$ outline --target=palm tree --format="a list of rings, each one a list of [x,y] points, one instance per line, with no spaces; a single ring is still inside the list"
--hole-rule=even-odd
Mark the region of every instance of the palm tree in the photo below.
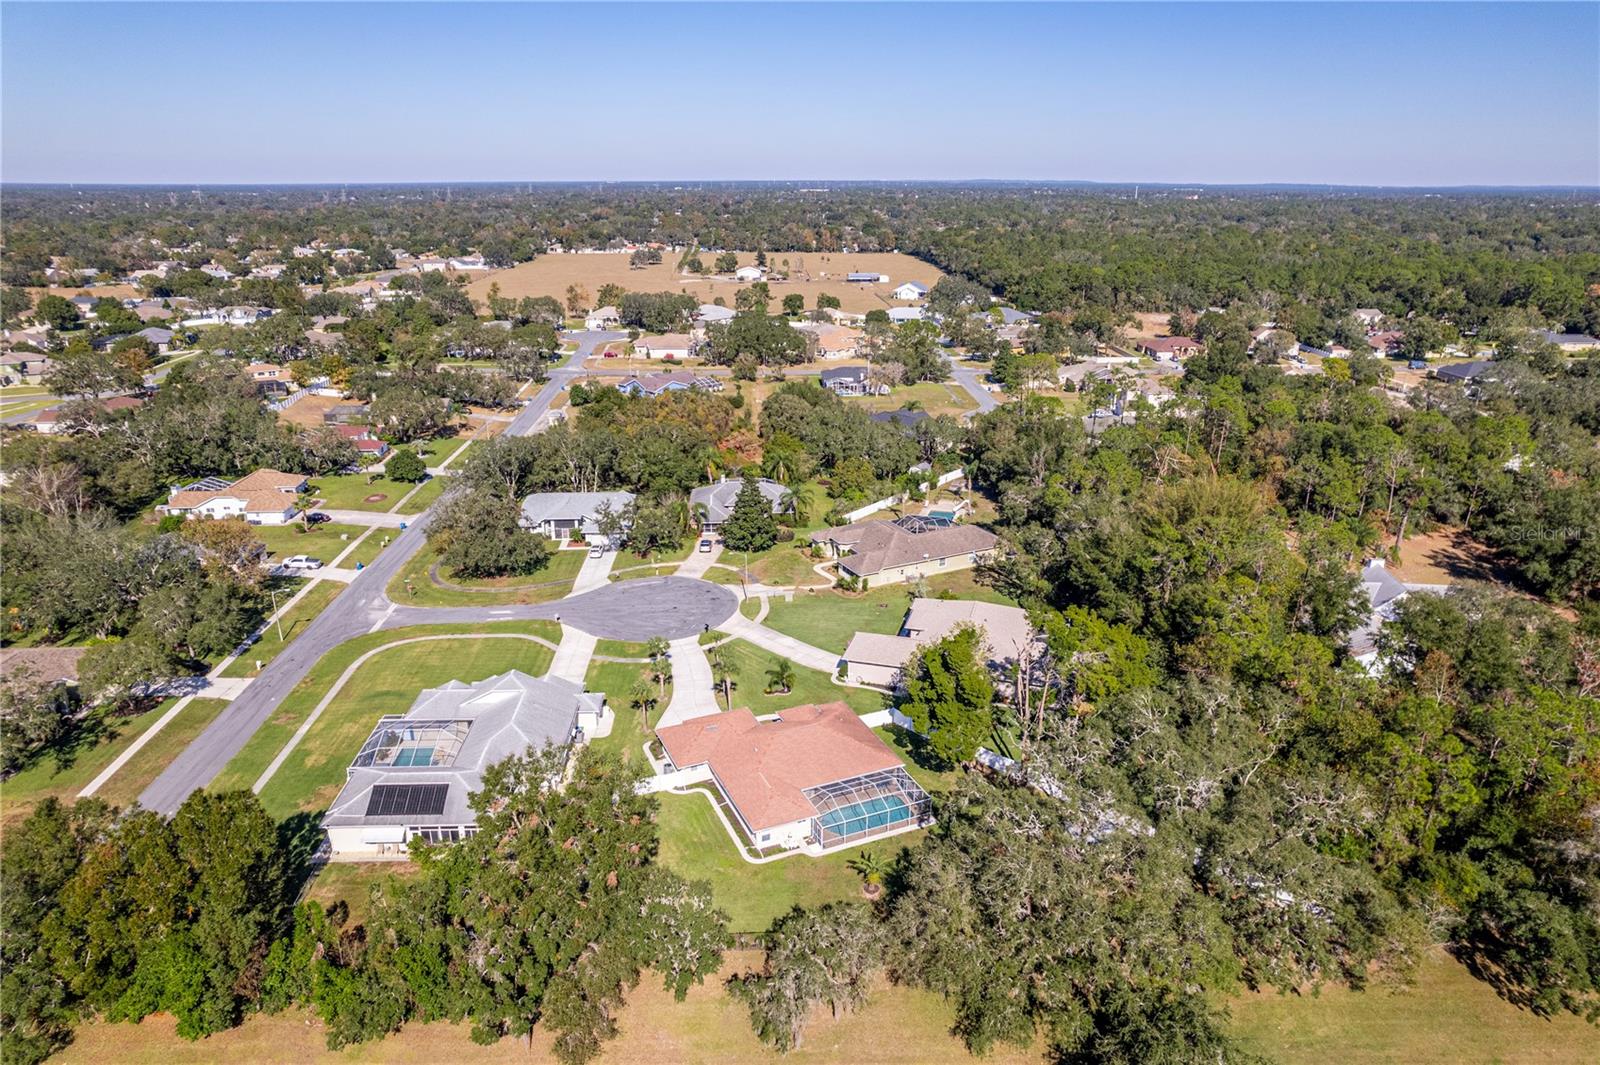
[[[768,684],[767,693],[787,693],[791,692],[796,681],[796,674],[793,665],[785,658],[779,657],[774,659],[773,667],[767,671]]]
[[[890,864],[874,852],[864,850],[847,862],[848,866],[862,878],[865,892],[868,896],[874,898],[881,892],[883,883],[890,871]]]
[[[722,688],[725,708],[731,711],[731,692],[736,685],[734,680],[732,667],[721,648],[712,648],[707,653],[708,660],[711,668],[715,685]]]
[[[641,728],[648,728],[648,715],[657,703],[656,693],[645,678],[641,676],[629,690],[628,703],[640,713]]]
[[[672,665],[670,657],[670,645],[664,637],[657,636],[649,639],[646,644],[646,651],[649,658],[650,677],[658,684],[658,698],[665,699],[665,684],[672,679]]]
[[[701,503],[694,503],[690,509],[690,513],[693,519],[693,525],[686,526],[693,532],[697,532],[703,528],[709,513],[707,504]]]

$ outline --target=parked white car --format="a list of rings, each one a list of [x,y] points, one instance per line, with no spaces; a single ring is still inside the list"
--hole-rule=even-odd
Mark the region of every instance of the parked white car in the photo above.
[[[283,568],[291,570],[309,571],[321,568],[323,564],[319,558],[303,555],[296,555],[285,560],[282,564]]]

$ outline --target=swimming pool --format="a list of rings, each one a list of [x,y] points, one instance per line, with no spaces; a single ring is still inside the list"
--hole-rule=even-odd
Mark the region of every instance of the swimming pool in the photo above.
[[[818,822],[820,832],[825,836],[849,836],[893,826],[912,819],[915,815],[911,806],[899,795],[881,795],[840,807],[822,814]]]

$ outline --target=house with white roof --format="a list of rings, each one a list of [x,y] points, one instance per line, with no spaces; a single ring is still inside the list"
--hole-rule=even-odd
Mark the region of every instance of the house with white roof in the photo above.
[[[549,539],[562,540],[578,538],[590,539],[600,534],[595,518],[609,507],[611,513],[623,514],[635,501],[634,493],[624,491],[601,491],[597,492],[555,492],[531,494],[522,501],[522,522],[524,527],[537,531]]]
[[[483,770],[508,758],[547,747],[568,748],[595,734],[607,712],[604,694],[585,692],[580,684],[555,676],[535,678],[515,669],[471,684],[458,680],[421,692],[406,713],[382,716],[347,770],[347,780],[322,821],[333,860],[404,860],[412,839],[434,842],[456,841],[476,833],[476,813],[470,806],[470,795],[481,788]]]
[[[585,328],[592,331],[612,328],[620,324],[620,314],[617,308],[613,306],[598,307],[585,316]]]
[[[891,291],[891,295],[894,299],[909,301],[920,300],[926,297],[929,290],[927,285],[913,281],[905,281]]]
[[[730,321],[736,316],[736,312],[732,309],[714,304],[702,304],[697,309],[695,315],[696,320],[699,324],[704,325]]]

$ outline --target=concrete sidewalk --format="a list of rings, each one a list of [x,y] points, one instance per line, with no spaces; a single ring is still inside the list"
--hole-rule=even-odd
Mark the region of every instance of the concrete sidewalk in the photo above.
[[[375,511],[318,508],[311,513],[328,515],[335,523],[392,528],[398,528],[402,523],[409,524],[417,520],[418,516]]]
[[[790,660],[794,664],[833,675],[842,656],[811,645],[767,627],[736,613],[719,626],[722,630]]]
[[[571,626],[562,626],[562,637],[549,670],[550,675],[573,681],[580,685],[584,683],[597,641],[596,637]]]
[[[673,695],[657,724],[658,728],[698,717],[721,712],[714,695],[711,665],[696,635],[672,641],[669,645],[672,668]]]

